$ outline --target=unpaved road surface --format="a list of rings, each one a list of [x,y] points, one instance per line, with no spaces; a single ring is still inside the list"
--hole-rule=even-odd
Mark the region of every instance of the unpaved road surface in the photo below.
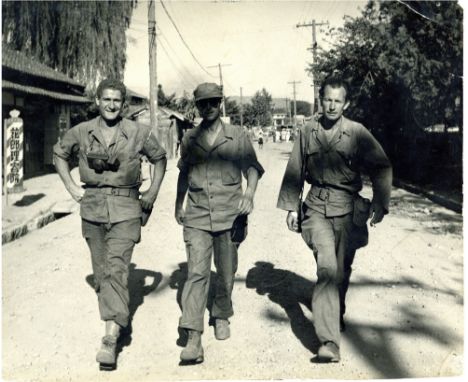
[[[342,337],[341,349],[342,361],[336,364],[319,364],[315,359],[318,344],[315,339],[310,299],[315,280],[315,265],[312,254],[298,235],[287,231],[284,212],[275,208],[279,188],[291,144],[267,142],[258,155],[267,172],[259,184],[254,212],[250,218],[249,236],[240,248],[239,267],[233,294],[235,313],[231,323],[232,337],[225,341],[215,341],[212,327],[207,326],[203,338],[206,362],[195,366],[180,367],[177,324],[180,313],[179,301],[186,268],[182,230],[173,217],[177,173],[176,160],[169,161],[167,174],[150,222],[143,230],[142,241],[135,249],[130,279],[133,334],[122,343],[117,371],[100,372],[94,358],[105,326],[99,319],[97,299],[92,288],[90,255],[81,234],[79,214],[72,214],[3,247],[3,379],[19,381],[134,381],[224,379],[352,379],[449,376],[462,374],[463,344],[463,264],[462,217],[415,195],[394,189],[390,214],[376,227],[370,229],[370,244],[357,253],[348,299],[347,330]]]

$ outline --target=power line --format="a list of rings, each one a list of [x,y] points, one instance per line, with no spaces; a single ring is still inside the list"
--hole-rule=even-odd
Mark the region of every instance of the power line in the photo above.
[[[189,85],[193,87],[195,82],[193,78],[189,79],[190,78],[186,77],[184,73],[179,69],[166,49],[162,41],[158,36],[157,38],[159,42],[161,47],[165,53],[167,57],[172,64],[175,69],[179,72],[184,82]]]
[[[215,77],[210,73],[208,72],[198,60],[186,42],[174,21],[165,6],[164,1],[160,0],[160,2],[166,14],[173,25],[182,41],[186,47],[189,51],[196,62],[204,72],[213,77]]]

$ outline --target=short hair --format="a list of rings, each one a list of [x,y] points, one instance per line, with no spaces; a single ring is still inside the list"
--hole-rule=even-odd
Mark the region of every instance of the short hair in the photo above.
[[[122,99],[125,100],[126,96],[126,88],[124,84],[120,80],[114,79],[103,79],[99,84],[96,91],[97,98],[101,98],[102,94],[105,89],[112,89],[120,91],[122,96]]]
[[[323,98],[324,94],[324,90],[326,86],[329,86],[333,88],[338,88],[343,87],[345,90],[345,100],[348,99],[349,95],[349,86],[347,82],[341,77],[334,75],[327,77],[323,82],[320,88],[319,93],[320,97]]]

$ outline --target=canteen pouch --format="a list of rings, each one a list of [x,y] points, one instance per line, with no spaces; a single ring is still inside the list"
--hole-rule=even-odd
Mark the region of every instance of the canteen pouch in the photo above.
[[[142,227],[144,227],[147,223],[149,219],[153,209],[148,209],[150,210],[144,209],[142,209],[141,224]]]
[[[363,197],[358,194],[354,200],[353,215],[353,222],[356,226],[361,227],[366,226],[367,222],[369,218],[370,214],[371,201],[368,199]]]
[[[233,224],[231,231],[231,241],[236,244],[238,245],[244,241],[247,235],[248,229],[247,231],[248,222],[247,215],[238,215],[234,221]]]

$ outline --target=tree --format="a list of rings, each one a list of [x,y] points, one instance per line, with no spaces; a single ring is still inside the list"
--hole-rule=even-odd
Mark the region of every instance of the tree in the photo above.
[[[346,19],[343,27],[329,33],[336,41],[330,50],[321,52],[316,63],[308,68],[320,80],[334,72],[339,72],[350,82],[352,89],[351,98],[356,107],[351,108],[351,112],[355,118],[367,121],[378,130],[393,129],[397,126],[407,129],[422,129],[427,126],[444,120],[446,115],[456,113],[456,100],[462,98],[462,9],[455,1],[439,2],[422,1],[394,2],[381,2],[379,6],[370,0],[360,17]]]
[[[193,121],[195,117],[197,114],[194,98],[185,91],[184,91],[183,95],[177,100],[176,105],[176,110],[183,114],[189,119]]]
[[[161,84],[158,84],[158,105],[172,109],[177,109],[177,105],[175,97],[175,93],[170,94],[172,95],[167,96],[165,93]]]
[[[303,115],[307,117],[311,115],[311,105],[309,102],[297,100],[296,103],[296,109],[297,115]],[[290,110],[294,110],[294,103],[292,100],[290,103]]]
[[[462,128],[463,23],[463,10],[456,1],[387,1],[381,2],[369,1],[359,18],[346,18],[343,28],[331,29],[328,35],[335,40],[330,50],[320,52],[317,62],[307,67],[319,81],[335,72],[340,73],[351,85],[350,98],[353,106],[346,111],[351,118],[361,121],[379,138],[393,162],[396,176],[421,183],[444,181],[453,188],[462,183],[461,154]],[[461,131],[457,141],[450,141],[447,133],[444,138],[426,134],[426,128],[437,123],[455,123]],[[435,168],[441,169],[434,178]]]
[[[236,101],[234,100],[230,100],[229,98],[225,98],[225,107],[226,115],[230,117],[230,120],[232,124],[236,125],[240,125],[240,109]]]
[[[14,49],[19,50],[34,57],[43,63],[66,74],[70,77],[86,84],[89,90],[93,90],[100,80],[107,77],[122,79],[126,61],[126,39],[125,32],[129,25],[135,1],[2,1],[2,42],[6,43]]]
[[[267,126],[272,124],[272,97],[264,87],[261,91],[256,92],[251,100],[251,107],[246,107],[245,113],[248,117],[248,119],[253,121],[255,125],[260,126]]]

